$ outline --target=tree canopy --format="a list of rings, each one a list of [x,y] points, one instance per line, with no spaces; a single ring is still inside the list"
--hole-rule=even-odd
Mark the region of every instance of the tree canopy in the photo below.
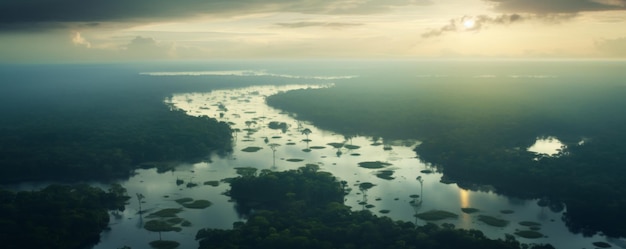
[[[125,203],[128,199],[125,189],[119,185],[114,185],[106,192],[98,188],[85,185],[51,185],[40,191],[26,191],[14,192],[0,189],[0,238],[3,248],[12,249],[46,248],[55,249],[78,249],[93,245],[99,242],[100,234],[109,224],[109,210],[120,211],[124,210]]]
[[[442,228],[433,224],[417,227],[412,222],[394,221],[386,217],[378,217],[367,211],[351,211],[349,207],[343,204],[344,191],[340,183],[328,173],[320,172],[312,165],[298,169],[282,172],[263,171],[257,176],[242,176],[232,180],[229,195],[240,205],[248,206],[252,203],[259,203],[253,206],[254,213],[249,209],[243,210],[249,215],[247,221],[235,223],[232,230],[212,229],[202,229],[196,234],[196,239],[200,240],[200,248],[358,248],[500,248],[527,248],[527,245],[522,245],[511,235],[507,235],[505,240],[493,240],[486,238],[479,230],[461,230],[450,227]],[[548,245],[534,245],[533,248],[553,248]]]
[[[610,82],[565,81],[561,79],[546,79],[539,81],[512,79],[502,82],[498,79],[467,79],[456,82],[441,80],[420,80],[412,79],[386,84],[380,84],[390,79],[372,77],[365,79],[355,79],[332,88],[309,90],[297,90],[270,96],[267,100],[269,105],[293,113],[319,127],[343,133],[382,137],[386,140],[401,139],[417,139],[423,141],[415,150],[420,159],[437,166],[448,179],[456,181],[464,188],[482,184],[495,186],[498,192],[526,198],[548,198],[554,203],[564,202],[567,206],[566,220],[573,231],[591,234],[598,231],[614,236],[626,236],[626,225],[614,221],[626,219],[624,199],[616,197],[626,195],[626,186],[620,178],[626,174],[625,139],[626,114],[622,107],[626,105],[626,86]],[[556,136],[568,147],[557,157],[536,159],[537,155],[526,150],[537,138],[546,136]]]

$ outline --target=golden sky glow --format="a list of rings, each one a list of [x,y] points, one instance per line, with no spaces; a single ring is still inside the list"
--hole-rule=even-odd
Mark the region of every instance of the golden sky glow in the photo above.
[[[105,61],[163,59],[281,58],[625,58],[626,52],[626,0],[439,0],[403,0],[383,1],[339,0],[297,1],[275,0],[262,1],[242,0],[238,1],[224,0],[202,1],[185,0],[175,1],[120,0],[100,1],[97,9],[90,1],[54,0],[0,0],[0,62],[78,61]]]

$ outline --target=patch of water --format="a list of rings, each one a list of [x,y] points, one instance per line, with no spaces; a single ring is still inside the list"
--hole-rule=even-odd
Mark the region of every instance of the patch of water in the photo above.
[[[555,137],[550,136],[548,137],[541,137],[537,138],[534,144],[527,148],[528,151],[533,152],[537,154],[550,157],[559,155],[567,146]]]

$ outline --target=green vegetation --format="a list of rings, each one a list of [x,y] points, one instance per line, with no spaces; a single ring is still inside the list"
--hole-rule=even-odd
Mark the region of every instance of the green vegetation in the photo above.
[[[39,191],[27,191],[13,192],[0,189],[0,239],[4,248],[13,249],[47,248],[54,249],[76,249],[90,247],[99,241],[101,232],[109,226],[109,210],[116,212],[123,211],[126,202],[129,198],[126,194],[126,190],[119,185],[112,185],[108,192],[86,185],[51,185]]]
[[[417,227],[412,222],[394,221],[386,217],[378,217],[367,211],[351,211],[349,207],[343,204],[344,193],[340,183],[329,174],[318,172],[315,167],[310,166],[283,172],[263,172],[259,176],[237,177],[231,183],[230,195],[237,203],[238,209],[249,216],[246,222],[236,222],[230,230],[204,228],[197,232],[196,237],[200,244],[199,249],[214,248],[302,248],[306,249],[391,248],[403,249],[416,248],[427,249],[444,248],[519,249],[523,248],[538,249],[554,248],[548,245],[522,245],[512,236],[508,234],[504,240],[490,240],[477,230],[457,230],[432,224]],[[255,213],[245,212],[249,210],[250,205],[254,205]]]
[[[394,173],[394,171],[392,170],[382,170],[377,172],[376,171],[376,176],[382,179],[389,180],[391,180],[396,179],[392,176]]]
[[[203,209],[211,206],[212,204],[210,201],[206,200],[195,200],[191,198],[181,198],[174,201],[186,208],[197,209]],[[175,216],[178,213],[174,213]]]
[[[439,210],[433,210],[425,212],[414,215],[418,218],[427,221],[435,221],[452,218],[456,218],[459,216],[458,215],[447,211]]]
[[[505,214],[512,214],[515,212],[512,210],[501,210],[500,213]]]
[[[145,217],[148,218],[162,218],[177,217],[177,214],[181,212],[183,210],[179,208],[167,208],[152,213]],[[186,201],[186,198],[183,198],[182,201]]]
[[[291,162],[300,162],[304,161],[303,159],[293,158],[289,158],[291,159],[286,159],[286,161]]]
[[[498,227],[504,227],[508,225],[509,221],[502,219],[497,218],[492,216],[484,215],[479,215],[478,218],[478,220],[483,222],[488,225]]]
[[[330,143],[326,144],[329,145],[336,149],[342,148],[344,145],[344,143],[332,142],[334,143]]]
[[[616,223],[615,220],[626,220],[626,199],[615,197],[626,196],[626,187],[621,178],[626,172],[626,159],[623,155],[626,150],[626,116],[621,107],[626,106],[626,87],[618,80],[624,77],[620,70],[606,71],[618,64],[589,62],[547,63],[540,66],[516,62],[517,71],[526,67],[562,76],[554,79],[482,79],[470,78],[438,79],[392,78],[388,75],[373,75],[345,81],[332,88],[292,91],[267,97],[269,105],[297,115],[301,118],[314,123],[320,128],[346,134],[357,134],[381,137],[386,141],[397,139],[416,139],[423,142],[414,149],[421,159],[432,164],[445,175],[445,181],[494,186],[499,193],[525,198],[547,197],[555,202],[564,203],[567,207],[564,219],[571,230],[589,235],[599,231],[611,236],[626,236],[626,223]],[[560,157],[545,157],[539,160],[533,160],[537,155],[526,150],[541,136],[554,136],[568,146]],[[481,70],[510,70],[508,63],[481,63]],[[380,82],[392,82],[395,84],[380,84]],[[583,137],[586,143],[578,145]]]
[[[360,167],[371,169],[377,169],[384,168],[384,167],[392,165],[393,164],[377,161],[373,162],[360,162],[358,163]]]
[[[519,225],[531,227],[536,226],[541,226],[541,223],[529,221],[523,221],[518,223],[521,224]]]
[[[103,110],[107,115],[97,111],[98,115],[89,114],[74,117],[64,113],[58,117],[52,117],[47,114],[42,114],[41,120],[21,119],[19,125],[8,122],[0,122],[0,160],[0,182],[52,179],[63,180],[88,179],[104,179],[127,177],[140,163],[159,161],[183,161],[204,158],[212,151],[225,151],[230,149],[230,130],[227,125],[208,118],[191,117],[180,111],[170,111],[162,104],[155,107],[147,106],[148,110],[134,110],[142,113],[115,113],[120,110]],[[171,164],[149,163],[140,166],[157,165],[160,173],[172,169]]]
[[[160,240],[156,240],[158,241],[153,241],[148,244],[153,248],[158,249],[173,249],[177,248],[180,244],[179,242],[174,241]]]
[[[469,208],[461,208],[462,212],[469,214],[475,213],[480,211],[479,209],[475,208],[471,208],[467,207]]]
[[[377,185],[374,184],[369,182],[363,182],[358,184],[359,189],[363,191],[366,190],[367,190]]]
[[[262,149],[263,148],[259,147],[251,146],[252,147],[247,147],[241,150],[241,151],[246,152],[256,152]]]
[[[236,168],[235,169],[237,174],[243,176],[251,176],[255,175],[258,170],[257,168],[249,167],[238,167]]]
[[[172,223],[162,220],[150,220],[144,223],[144,229],[154,232],[167,232],[171,231],[180,232],[182,229],[179,227],[175,227],[176,223]]]
[[[185,208],[196,209],[203,209],[211,206],[212,204],[210,201],[206,200],[194,200],[196,201],[181,203]]]
[[[231,150],[231,130],[227,124],[208,117],[193,117],[179,110],[173,110],[162,101],[173,93],[182,90],[209,90],[216,87],[200,83],[181,84],[144,77],[117,67],[66,65],[32,65],[28,66],[15,66],[11,70],[1,69],[4,80],[0,86],[0,90],[5,96],[0,104],[0,183],[45,180],[73,181],[78,180],[107,180],[127,177],[142,163],[157,165],[161,162],[193,162],[206,159],[212,152],[224,154]]]
[[[172,162],[145,162],[139,164],[138,167],[139,168],[145,169],[156,168],[158,173],[162,173],[170,171],[174,171],[178,163]]]
[[[174,201],[182,205],[184,203],[185,203],[193,201],[193,198],[190,198],[187,197],[183,198],[177,199]]]
[[[182,231],[182,227],[188,227],[192,223],[176,215],[183,210],[179,208],[166,208],[168,209],[163,209],[146,216],[149,220],[143,224],[143,228],[149,231],[158,232],[159,236],[159,241],[162,241],[162,232],[178,232]],[[185,205],[189,203],[192,203],[193,199],[189,198],[182,198],[180,199],[174,200],[181,205]],[[172,244],[167,241],[162,244],[158,244],[159,246],[166,247]],[[154,241],[149,244],[154,243]]]
[[[183,222],[184,220],[183,218],[177,217],[173,217],[175,218],[170,218],[165,220],[166,222],[174,224],[178,224]]]
[[[281,130],[284,134],[288,129],[288,125],[286,123],[282,122],[274,121],[270,121],[268,125],[268,126],[270,129]]]
[[[359,149],[360,147],[361,146],[347,144],[343,146],[345,147],[344,148],[351,150]]]
[[[516,231],[515,234],[521,237],[529,239],[533,239],[545,237],[544,236],[542,233],[536,231],[528,230],[523,230],[521,231]]]
[[[204,185],[214,186],[213,187],[219,186],[219,181],[205,181],[203,184]]]
[[[608,248],[612,247],[611,245],[605,242],[593,242],[592,244],[597,247],[602,248]]]
[[[313,149],[323,149],[327,147],[322,146],[311,146],[308,148]]]

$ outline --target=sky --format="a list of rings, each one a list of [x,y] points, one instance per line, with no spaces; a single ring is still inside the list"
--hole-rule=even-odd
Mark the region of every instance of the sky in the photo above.
[[[477,58],[626,59],[626,0],[174,0],[0,0],[0,63],[81,62],[214,59],[382,58]]]

